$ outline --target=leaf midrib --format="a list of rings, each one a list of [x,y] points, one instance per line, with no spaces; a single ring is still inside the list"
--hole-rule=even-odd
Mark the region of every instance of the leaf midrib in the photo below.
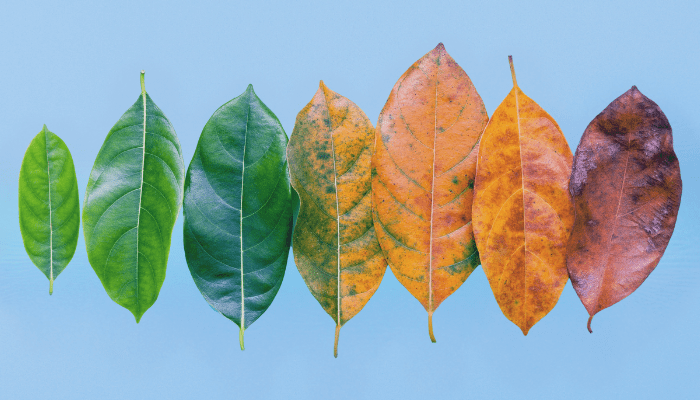
[[[618,198],[618,203],[612,225],[610,236],[608,240],[606,251],[606,259],[602,266],[604,270],[602,280],[601,289],[597,299],[597,306],[600,307],[601,303],[601,299],[610,285],[606,285],[603,283],[613,280],[610,278],[611,268],[609,268],[610,250],[615,232],[618,225],[620,206],[621,208],[621,201],[624,190],[629,161],[631,154],[631,135],[627,133],[628,140],[627,155],[624,172],[623,173],[623,178]]]
[[[250,107],[252,94],[249,90],[247,102],[248,108],[247,108],[245,129],[244,136],[244,143],[241,162],[241,189],[239,217],[240,231],[239,229],[240,247],[240,277],[241,282],[240,286],[241,290],[241,323],[240,325],[241,335],[245,328],[245,302],[244,279],[244,259],[243,236],[243,207],[244,191],[245,169],[245,156],[249,123]],[[243,346],[243,342],[241,340],[241,347]]]
[[[49,131],[44,127],[47,168],[48,194],[49,223],[50,233],[49,247],[50,255],[50,265],[49,263],[50,271],[50,294],[53,289],[53,282],[54,278],[53,271],[53,229],[52,216],[53,212],[52,208],[51,189],[51,169],[49,153]]]
[[[518,145],[520,161],[521,179],[521,190],[523,213],[523,245],[524,253],[528,254],[527,243],[527,235],[525,225],[525,194],[524,163],[522,153],[522,139],[520,117],[520,108],[518,92],[519,88],[517,84],[514,72],[513,71],[514,91],[516,107],[516,117],[518,132]],[[527,304],[527,296],[528,292],[527,287],[527,280],[523,278],[523,305]],[[503,277],[501,276],[501,282],[503,282]],[[503,272],[505,272],[504,268]]]
[[[335,202],[336,214],[336,237],[337,241],[336,246],[337,268],[337,273],[336,278],[337,284],[336,291],[337,306],[336,320],[337,326],[341,326],[341,263],[340,222],[340,218],[338,192],[338,188],[337,184],[338,174],[336,163],[336,154],[334,144],[334,140],[332,119],[330,113],[330,105],[329,105],[325,90],[324,89],[323,94],[324,103],[326,107],[324,111],[328,114],[327,116],[330,130],[329,133],[331,144],[331,152],[333,159],[333,169]],[[347,119],[347,113],[343,120],[337,125],[341,126],[343,122]]]
[[[440,68],[440,59],[438,54],[437,63],[438,67],[435,74],[435,99],[434,122],[433,156],[432,161],[431,197],[430,207],[431,211],[430,220],[429,265],[428,305],[429,319],[432,317],[433,307],[433,239],[434,217],[434,212],[435,204],[434,200],[435,178],[435,169],[437,141],[437,124],[438,102],[438,92],[439,80],[438,76]],[[432,339],[432,329],[430,333]]]
[[[139,202],[136,226],[136,264],[135,273],[136,306],[139,313],[140,313],[139,289],[139,235],[140,219],[143,194],[144,173],[145,167],[146,147],[147,105],[145,88],[142,92],[143,112],[142,146],[142,162],[140,174]]]

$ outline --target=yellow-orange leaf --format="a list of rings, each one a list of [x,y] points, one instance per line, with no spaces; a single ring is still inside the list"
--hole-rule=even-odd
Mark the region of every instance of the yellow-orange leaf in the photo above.
[[[471,210],[478,141],[488,119],[483,103],[467,74],[446,52],[443,45],[439,45],[412,65],[396,83],[378,119],[372,183],[374,219],[378,239],[391,268],[397,278],[424,307],[429,312],[429,330],[431,341],[435,341],[432,331],[432,314],[442,301],[456,290],[479,264],[479,258],[474,241],[471,223]]]
[[[371,212],[371,157],[374,139],[374,129],[370,121],[357,105],[327,88],[321,80],[320,87],[309,104],[299,112],[287,149],[292,186],[299,193],[300,209],[293,237],[293,251],[296,264],[310,291],[336,323],[336,332],[334,353],[337,358],[338,333],[341,327],[361,310],[377,289],[386,269],[386,263],[376,238]]]
[[[538,105],[521,91],[516,82],[512,61],[509,56],[514,87],[494,113],[482,137],[479,151],[473,210],[474,232],[484,270],[496,299],[504,315],[521,328],[524,334],[555,306],[568,279],[566,264],[566,247],[573,223],[573,204],[568,192],[569,179],[573,157],[567,142],[555,120]]]

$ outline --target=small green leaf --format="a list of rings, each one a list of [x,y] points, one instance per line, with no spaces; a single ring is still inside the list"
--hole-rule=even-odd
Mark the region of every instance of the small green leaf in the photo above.
[[[220,107],[204,127],[186,177],[183,211],[184,215],[184,244],[186,259],[194,281],[207,302],[218,311],[240,327],[239,340],[243,350],[243,332],[267,310],[280,288],[286,267],[292,232],[292,194],[289,182],[285,150],[287,137],[278,118],[259,100],[250,84],[244,93]]]
[[[131,311],[138,322],[147,309],[156,301],[165,276],[172,232],[182,201],[184,174],[184,165],[180,145],[172,125],[146,92],[143,71],[141,77],[142,92],[138,99],[122,116],[110,131],[97,156],[88,182],[83,211],[83,227],[89,261],[110,297],[116,302]]]
[[[59,137],[47,129],[44,124],[43,130],[34,137],[25,154],[19,175],[19,212],[20,228],[25,248],[31,260],[46,276],[50,282],[49,294],[53,293],[53,283],[56,278],[66,267],[74,255],[79,234],[80,214],[77,179],[72,158],[69,149]]]

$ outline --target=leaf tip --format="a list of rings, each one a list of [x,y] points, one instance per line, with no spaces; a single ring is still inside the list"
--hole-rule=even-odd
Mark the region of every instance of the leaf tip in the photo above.
[[[435,48],[436,51],[440,51],[444,52],[445,51],[445,47],[443,43],[441,41]]]
[[[247,87],[246,92],[249,93],[254,93],[253,85],[251,84],[250,83]]]
[[[637,97],[641,95],[641,96],[645,97],[637,87],[638,86],[634,85],[627,91],[626,95],[627,94]]]
[[[594,315],[590,315],[587,323],[587,328],[590,334],[591,332],[592,334],[591,324],[593,316]]]
[[[535,324],[529,321],[524,321],[522,325],[516,322],[516,324],[521,330],[524,336],[527,336],[529,332],[529,331],[534,325]]]
[[[319,91],[323,92],[324,97],[328,100],[329,99],[331,99],[334,92],[331,91],[322,80],[321,80],[319,84]]]
[[[132,311],[132,313],[134,316],[137,324],[139,323],[143,315],[143,313],[139,313]]]

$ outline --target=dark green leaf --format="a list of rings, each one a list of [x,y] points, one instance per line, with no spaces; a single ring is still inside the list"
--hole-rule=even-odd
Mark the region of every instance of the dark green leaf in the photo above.
[[[34,137],[25,154],[20,171],[19,184],[19,212],[20,228],[25,248],[32,261],[46,276],[50,282],[50,295],[53,290],[53,281],[65,268],[72,258],[76,249],[79,231],[80,215],[77,179],[71,154],[64,142],[44,126],[42,131]]]
[[[83,221],[85,239],[89,261],[111,298],[116,302],[131,311],[138,322],[147,309],[156,301],[165,276],[172,231],[182,200],[184,173],[184,164],[178,139],[171,124],[145,91],[142,72],[141,78],[142,92],[138,99],[124,114],[110,131],[95,161],[88,184],[84,202]]]
[[[260,100],[250,84],[246,92],[217,109],[204,128],[186,176],[184,203],[184,243],[186,259],[195,283],[209,304],[240,327],[240,343],[243,350],[243,332],[269,307],[280,287],[285,271],[291,238],[292,224],[292,195],[289,182],[285,150],[287,137],[278,119]]]

